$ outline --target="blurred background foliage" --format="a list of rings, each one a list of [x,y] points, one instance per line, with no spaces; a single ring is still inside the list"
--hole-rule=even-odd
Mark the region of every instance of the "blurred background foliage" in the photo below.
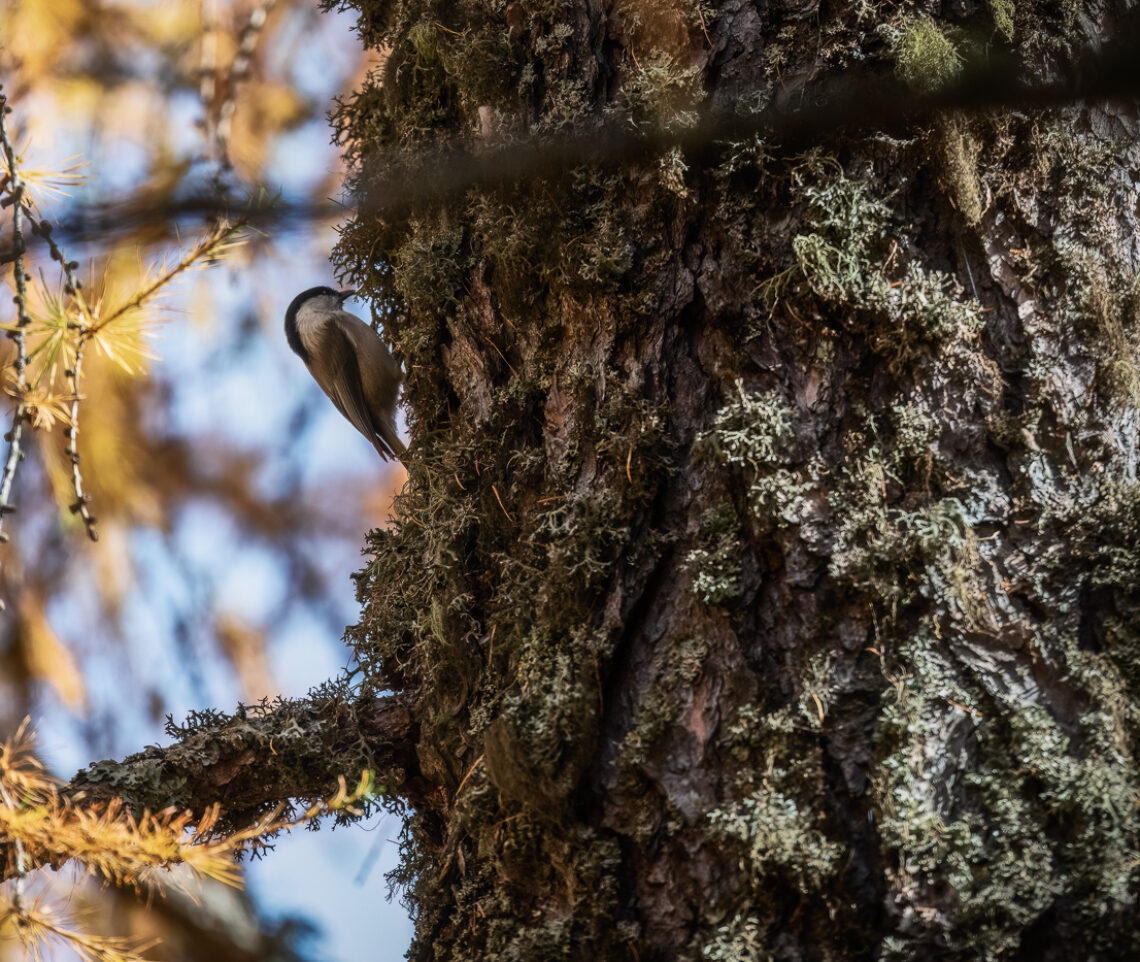
[[[284,308],[297,290],[332,281],[327,256],[346,208],[341,165],[326,117],[335,99],[356,89],[378,60],[363,50],[348,16],[322,13],[305,0],[9,0],[0,4],[0,79],[12,110],[7,122],[38,216],[52,222],[54,239],[77,267],[86,298],[123,303],[225,221],[249,220],[240,243],[179,273],[107,344],[89,346],[82,369],[79,453],[99,539],[91,542],[73,503],[65,404],[43,404],[16,482],[0,560],[0,732],[11,732],[29,715],[39,731],[41,755],[64,778],[92,759],[121,755],[160,738],[164,716],[278,693],[299,694],[338,671],[348,659],[339,635],[356,614],[350,579],[365,531],[384,522],[403,469],[384,465],[312,384],[280,333]],[[30,237],[25,254],[34,331],[29,350],[44,345],[64,281],[41,238]],[[0,258],[5,282],[13,293],[11,206],[0,209]],[[5,430],[12,424],[14,346],[4,340]],[[16,311],[10,295],[0,302],[0,325],[15,325]],[[237,957],[270,957],[265,947],[249,942]],[[283,930],[246,922],[268,938]],[[342,869],[350,879],[361,867],[360,860]],[[301,859],[301,874],[320,876]]]

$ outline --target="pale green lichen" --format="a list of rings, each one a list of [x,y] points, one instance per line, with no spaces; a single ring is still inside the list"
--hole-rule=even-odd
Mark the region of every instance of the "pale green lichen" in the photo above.
[[[995,959],[1019,940],[1022,929],[1047,909],[1059,891],[1056,877],[1035,868],[1051,858],[1050,846],[1041,832],[1037,805],[1031,794],[1011,784],[1004,739],[997,733],[990,733],[974,705],[988,705],[976,692],[962,691],[957,674],[936,638],[924,633],[901,650],[912,670],[885,706],[878,729],[879,743],[892,749],[881,757],[875,782],[876,822],[881,840],[896,856],[899,887],[932,904],[921,927],[943,927],[951,945],[960,950],[968,946],[978,959]],[[983,764],[979,767],[963,750],[970,740],[979,740]],[[950,887],[948,895],[937,895],[942,878]],[[893,958],[910,958],[902,945]],[[952,754],[947,754],[947,746],[961,746]]]
[[[941,174],[950,196],[968,224],[977,225],[983,213],[982,191],[978,176],[977,168],[981,145],[972,131],[970,121],[960,112],[939,117],[934,124],[933,143]],[[896,73],[918,93],[933,93],[954,80],[962,70],[963,60],[954,44],[938,25],[929,17],[921,17],[912,21],[895,39]],[[994,8],[995,25],[1003,12],[1008,20],[1008,13],[1002,8]],[[999,0],[999,3],[1008,4],[1009,0]],[[1012,20],[1007,25],[1012,33]]]
[[[708,817],[713,834],[738,843],[754,877],[775,871],[786,871],[805,889],[819,888],[841,863],[842,847],[828,839],[817,827],[818,813],[802,807],[792,798],[767,785],[728,808],[710,812]],[[772,783],[777,784],[789,774],[777,768],[771,775]]]
[[[758,470],[787,458],[795,438],[795,412],[783,399],[774,394],[760,394],[746,391],[741,381],[736,382],[737,397],[720,409],[713,423],[713,429],[718,446],[726,462]]]
[[[995,29],[1008,43],[1014,39],[1015,23],[1014,17],[1016,9],[1014,0],[988,0],[989,6]]]
[[[779,395],[748,392],[739,381],[736,385],[737,396],[717,413],[710,435],[722,460],[744,470],[749,480],[749,501],[753,516],[777,527],[786,527],[802,520],[807,508],[805,499],[813,486],[791,464],[798,460],[796,450],[796,413]]]
[[[915,355],[922,347],[968,337],[983,325],[979,306],[964,299],[959,283],[947,274],[924,267],[913,257],[899,258],[900,244],[890,235],[896,232],[891,211],[885,202],[872,196],[865,184],[849,179],[830,162],[812,155],[795,170],[796,193],[807,206],[803,222],[814,229],[791,240],[796,264],[762,283],[761,290],[775,302],[795,288],[805,289],[825,303],[865,313],[875,348],[900,359]]]
[[[929,485],[935,462],[938,458],[938,444],[944,429],[943,423],[930,409],[924,398],[918,397],[898,404],[890,409],[894,430],[894,444],[891,454],[891,467],[898,473],[909,467]]]
[[[712,939],[702,947],[702,957],[710,962],[768,962],[773,959],[773,954],[767,947],[767,943],[761,923],[756,917],[737,914],[731,921],[718,928]]]
[[[925,93],[939,89],[955,77],[961,71],[962,59],[954,45],[934,20],[926,17],[918,17],[903,30],[895,49],[896,69],[900,77],[915,90]]]
[[[704,518],[704,536],[707,547],[694,548],[686,554],[683,566],[692,578],[692,591],[706,604],[718,604],[729,600],[739,595],[741,571],[740,566],[742,550],[741,534],[734,510],[730,507],[707,512]]]

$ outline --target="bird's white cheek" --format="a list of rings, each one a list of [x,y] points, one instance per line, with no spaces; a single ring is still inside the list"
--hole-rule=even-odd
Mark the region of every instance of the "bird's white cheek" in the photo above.
[[[298,336],[303,347],[310,355],[318,353],[321,346],[321,339],[322,323],[310,317],[303,316],[298,318],[297,329]]]

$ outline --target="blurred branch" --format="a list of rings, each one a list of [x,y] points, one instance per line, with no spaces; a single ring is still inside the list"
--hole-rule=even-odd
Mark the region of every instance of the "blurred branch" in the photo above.
[[[1017,62],[1007,57],[969,64],[954,83],[932,93],[917,92],[895,77],[841,77],[815,90],[808,86],[782,94],[765,110],[752,114],[705,112],[694,125],[683,128],[662,127],[646,133],[624,121],[541,141],[517,142],[490,151],[421,155],[399,172],[380,176],[369,185],[365,212],[395,216],[422,202],[458,195],[470,189],[502,188],[525,179],[562,175],[585,164],[621,165],[645,161],[678,146],[696,160],[718,145],[761,135],[776,150],[791,154],[833,139],[837,133],[902,133],[949,111],[976,113],[994,109],[1047,109],[1075,102],[1136,98],[1140,93],[1140,19],[1129,20],[1124,36],[1101,51],[1086,51],[1049,83],[1024,83]],[[804,99],[812,105],[793,110],[785,105]]]
[[[240,218],[247,226],[257,229],[288,229],[294,225],[307,231],[312,223],[338,219],[353,209],[335,201],[285,201],[264,191],[254,199],[237,198],[223,192],[211,191],[176,199],[136,192],[128,199],[110,201],[86,207],[78,206],[65,213],[55,221],[56,231],[72,242],[108,244],[112,237],[157,228],[168,230],[181,221],[194,219],[211,220]],[[0,246],[0,264],[14,259],[14,248]]]
[[[216,145],[218,156],[214,159],[219,161],[223,169],[228,169],[232,166],[229,155],[229,148],[233,116],[236,110],[238,85],[248,77],[254,50],[276,0],[260,0],[242,31],[236,55],[229,72],[227,96],[219,108],[212,146]],[[208,114],[210,106],[207,102],[206,107]]]
[[[902,133],[947,111],[980,112],[993,109],[1046,109],[1078,102],[1136,98],[1140,93],[1140,70],[1134,69],[1140,53],[1135,20],[1129,20],[1124,37],[1097,51],[1086,51],[1060,72],[1058,79],[1045,83],[1024,83],[1018,63],[1007,57],[966,66],[958,81],[935,93],[918,93],[894,77],[844,76],[823,87],[785,92],[765,110],[752,114],[705,112],[695,124],[686,128],[662,127],[647,132],[622,121],[543,140],[518,141],[479,151],[421,152],[395,171],[377,175],[368,188],[369,200],[363,212],[395,217],[416,204],[459,195],[470,189],[497,189],[528,179],[563,175],[584,164],[622,165],[651,158],[677,146],[698,157],[721,144],[760,135],[781,151],[792,153],[834,138],[836,132]],[[300,224],[344,216],[350,209],[331,201],[294,203],[263,195],[248,202],[214,191],[177,199],[139,198],[76,210],[57,225],[68,237],[83,241],[106,240],[108,235],[195,217],[229,216],[238,211],[256,228]],[[793,110],[786,105],[801,102],[801,92],[811,105]],[[0,250],[0,263],[14,252]]]

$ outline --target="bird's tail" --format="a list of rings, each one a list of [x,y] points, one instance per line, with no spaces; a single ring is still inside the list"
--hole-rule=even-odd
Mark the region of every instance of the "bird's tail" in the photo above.
[[[378,452],[385,460],[393,458],[402,460],[407,448],[397,434],[393,424],[383,423],[376,431],[377,436],[373,438],[373,444]]]

